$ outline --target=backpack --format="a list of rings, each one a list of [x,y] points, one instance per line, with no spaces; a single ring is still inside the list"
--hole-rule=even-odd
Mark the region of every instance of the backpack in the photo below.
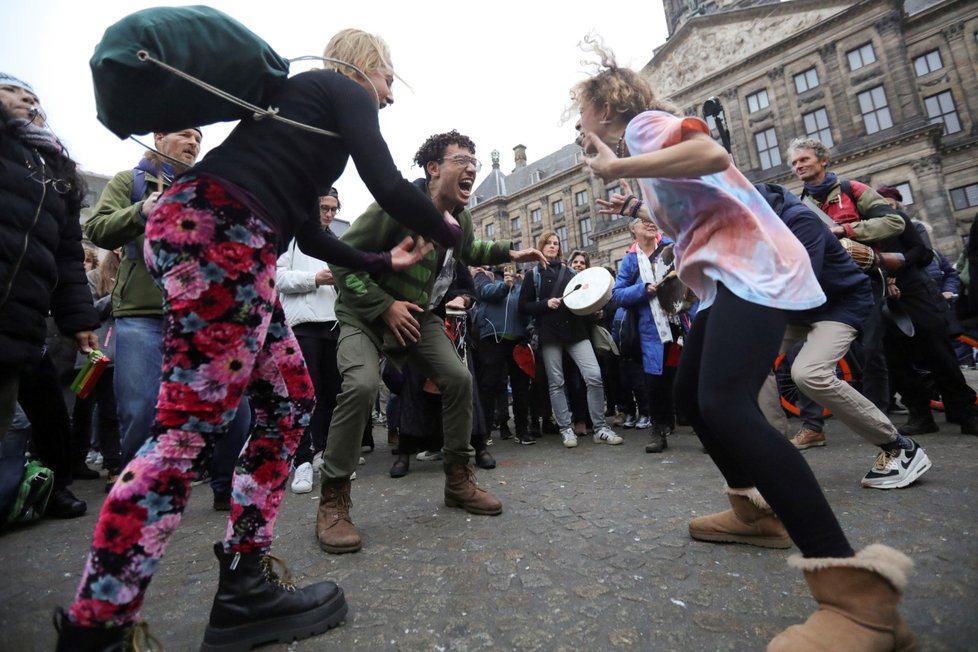
[[[107,28],[90,61],[98,120],[120,138],[157,131],[168,132],[224,121],[241,119],[252,115],[255,108],[266,107],[265,100],[284,85],[288,75],[289,61],[279,55],[263,40],[227,14],[206,6],[148,8],[131,14]],[[186,76],[196,78],[219,92],[208,90],[188,80]]]
[[[25,465],[19,488],[9,511],[0,527],[6,528],[12,525],[32,522],[38,520],[43,516],[53,489],[53,472],[36,460],[30,460]]]

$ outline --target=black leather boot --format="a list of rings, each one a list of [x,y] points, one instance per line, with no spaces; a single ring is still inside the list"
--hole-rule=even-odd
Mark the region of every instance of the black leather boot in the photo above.
[[[394,462],[390,470],[390,476],[393,478],[400,478],[405,476],[409,473],[410,459],[410,455],[405,453],[398,453]]]
[[[939,427],[934,420],[932,412],[929,405],[924,406],[914,405],[905,402],[909,412],[909,417],[907,422],[899,428],[900,433],[909,436],[918,436],[922,434],[935,433],[939,431]]]
[[[340,623],[346,615],[348,608],[342,589],[332,582],[324,581],[299,589],[287,578],[281,580],[272,568],[273,560],[281,562],[267,554],[255,553],[225,553],[221,543],[216,543],[214,549],[220,565],[219,587],[213,603],[208,626],[205,631],[201,652],[236,652],[271,642],[289,643],[323,633]]]
[[[106,628],[82,627],[71,622],[66,612],[59,607],[54,613],[53,622],[58,635],[55,652],[126,652],[131,649],[133,625]]]

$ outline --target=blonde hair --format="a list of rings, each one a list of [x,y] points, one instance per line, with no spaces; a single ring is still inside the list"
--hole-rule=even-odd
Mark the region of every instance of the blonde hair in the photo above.
[[[330,40],[324,49],[323,56],[327,59],[335,59],[356,67],[367,73],[386,67],[393,71],[389,46],[380,36],[370,34],[358,29],[348,28],[336,33]],[[357,79],[358,73],[348,66],[327,60],[323,62],[324,68],[332,70],[351,78]]]
[[[563,115],[564,122],[580,110],[586,102],[599,106],[607,103],[626,123],[642,112],[649,110],[660,110],[678,115],[678,109],[668,102],[657,98],[647,80],[634,70],[618,67],[613,51],[605,46],[602,37],[589,33],[580,44],[581,48],[598,56],[599,62],[590,64],[597,68],[598,72],[589,78],[576,84],[570,91],[571,103]]]

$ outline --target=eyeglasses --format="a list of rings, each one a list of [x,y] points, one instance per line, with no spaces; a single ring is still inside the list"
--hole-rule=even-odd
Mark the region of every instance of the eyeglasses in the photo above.
[[[477,173],[481,171],[482,167],[482,163],[474,157],[460,154],[457,154],[450,157],[444,157],[438,160],[441,161],[450,161],[462,167],[466,167],[470,165],[474,166]]]
[[[320,205],[319,209],[321,213],[337,213],[341,210],[339,206],[330,206]]]
[[[40,169],[34,166],[30,160],[25,160],[25,164],[29,173],[26,177],[43,185],[49,184],[54,191],[59,194],[67,194],[73,187],[71,182],[63,179],[46,177],[46,167],[42,161],[42,166]]]

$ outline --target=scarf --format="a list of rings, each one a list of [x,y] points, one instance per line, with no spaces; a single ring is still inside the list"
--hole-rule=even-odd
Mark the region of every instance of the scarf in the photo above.
[[[56,156],[67,156],[65,149],[58,138],[49,127],[36,125],[34,121],[21,118],[11,118],[7,123],[7,127],[13,131],[14,135],[26,145],[37,150],[43,155]]]
[[[656,259],[654,264],[637,243],[635,247],[640,275],[644,283],[650,283],[657,286],[662,278],[668,273],[668,266],[664,265],[658,255],[662,247],[661,239],[652,257]],[[661,342],[665,344],[673,341],[672,333],[668,317],[657,299],[654,295],[648,299],[652,317]]]
[[[838,182],[836,173],[827,173],[823,181],[818,184],[810,184],[806,182],[804,185],[804,193],[811,196],[820,203],[824,202],[830,191]]]

